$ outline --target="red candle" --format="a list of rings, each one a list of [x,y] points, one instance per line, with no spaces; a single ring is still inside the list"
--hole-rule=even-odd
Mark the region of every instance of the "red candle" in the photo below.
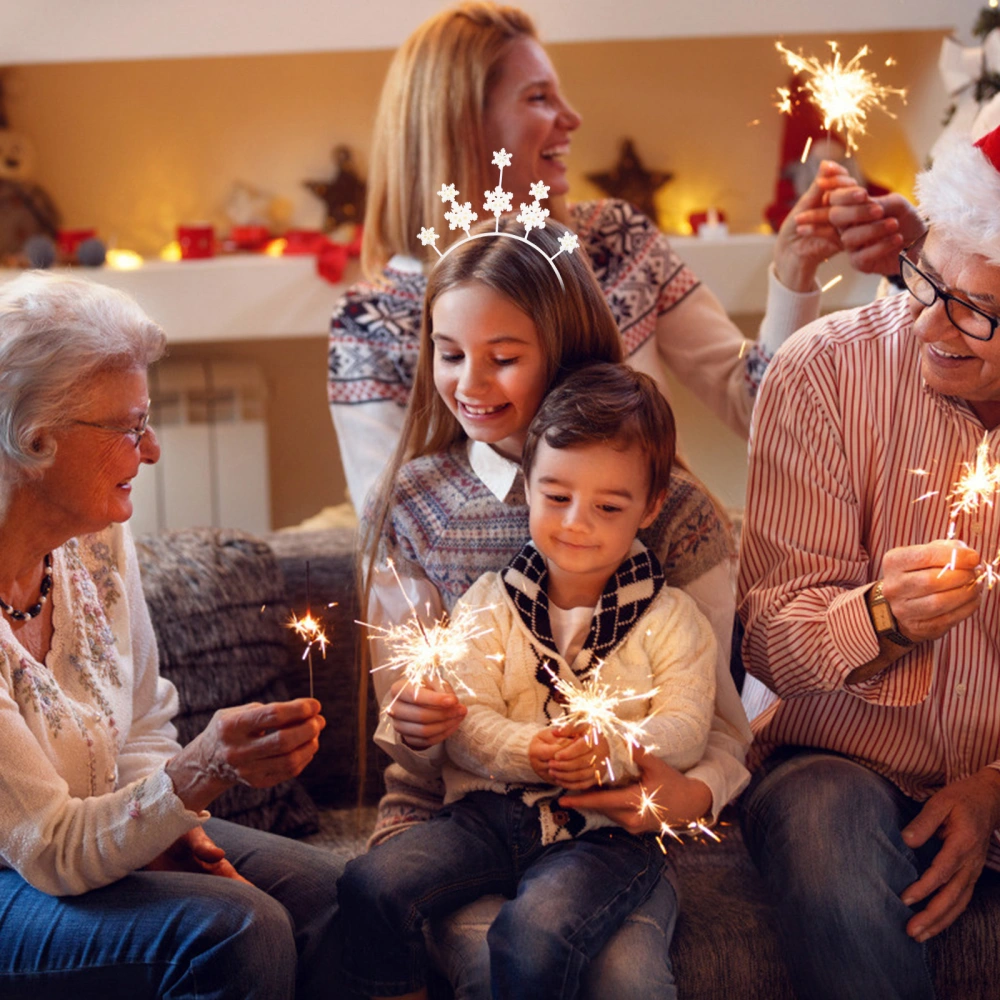
[[[180,246],[182,259],[200,259],[214,256],[214,230],[211,224],[204,223],[181,225],[177,226],[177,239]]]

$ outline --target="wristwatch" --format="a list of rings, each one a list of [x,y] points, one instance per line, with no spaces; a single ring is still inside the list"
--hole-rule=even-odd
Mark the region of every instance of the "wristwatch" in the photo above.
[[[886,638],[896,645],[902,647],[909,647],[914,645],[913,641],[899,631],[897,622],[883,593],[883,584],[880,579],[869,592],[867,596],[868,609],[873,625],[878,636]]]

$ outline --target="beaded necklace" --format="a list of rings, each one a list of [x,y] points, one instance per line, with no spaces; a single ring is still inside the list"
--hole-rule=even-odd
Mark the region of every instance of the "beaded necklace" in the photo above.
[[[21,611],[14,608],[0,597],[0,609],[11,618],[17,621],[29,620],[40,614],[52,588],[52,554],[48,553],[43,559],[44,573],[40,588],[40,594],[38,602],[26,610]]]

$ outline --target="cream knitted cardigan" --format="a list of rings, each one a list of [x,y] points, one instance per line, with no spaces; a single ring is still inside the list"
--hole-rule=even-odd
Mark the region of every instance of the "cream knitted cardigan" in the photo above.
[[[528,626],[504,585],[504,572],[482,575],[460,602],[479,610],[478,622],[487,633],[472,642],[455,687],[470,711],[456,734],[446,742],[447,759],[443,771],[447,804],[481,788],[506,794],[514,785],[544,789],[528,758],[528,746],[537,732],[557,724],[562,711],[538,667],[543,661],[565,682],[580,687],[582,680],[552,646],[546,646]],[[691,598],[678,589],[664,586],[601,663],[600,679],[617,690],[657,693],[619,705],[617,715],[630,721],[648,720],[644,728],[649,746],[657,756],[683,771],[701,760],[714,713],[716,644],[712,629]],[[619,778],[638,775],[623,739],[610,738],[612,772]],[[585,667],[589,650],[583,649],[573,663],[581,674],[593,673]],[[611,821],[588,813],[588,827]]]

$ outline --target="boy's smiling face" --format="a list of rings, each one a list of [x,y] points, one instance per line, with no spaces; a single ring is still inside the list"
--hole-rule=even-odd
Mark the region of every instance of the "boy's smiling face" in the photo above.
[[[610,441],[561,449],[554,449],[543,439],[539,441],[526,490],[530,514],[530,538],[545,558],[549,569],[549,599],[560,607],[594,606],[607,582],[626,557],[639,529],[652,524],[662,504],[662,497],[652,501],[648,495],[649,484],[648,459],[637,443],[623,448]]]

